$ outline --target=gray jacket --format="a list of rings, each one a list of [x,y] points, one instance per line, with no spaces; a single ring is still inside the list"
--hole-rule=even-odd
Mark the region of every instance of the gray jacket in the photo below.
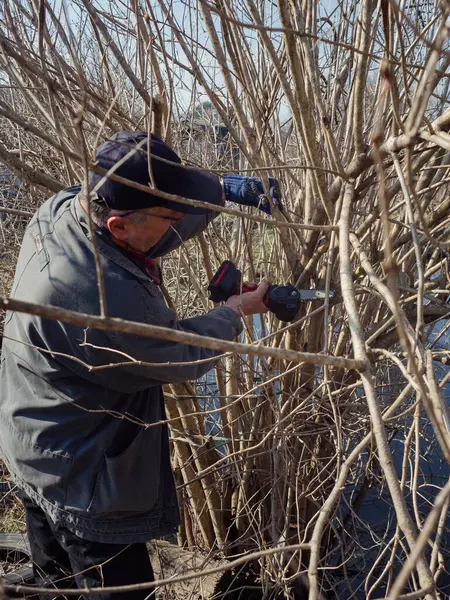
[[[56,522],[87,539],[112,543],[144,541],[174,531],[180,522],[170,459],[167,425],[161,424],[144,427],[166,419],[161,384],[197,379],[210,369],[218,352],[157,339],[80,327],[25,314],[8,312],[6,316],[0,374],[0,451],[14,479],[46,512]],[[27,227],[19,257],[12,294],[15,298],[58,306],[85,313],[99,314],[99,301],[93,253],[86,216],[77,198],[79,186],[57,193],[40,208]],[[241,331],[241,322],[233,310],[223,306],[197,317],[177,321],[163,299],[160,289],[113,244],[102,231],[96,234],[104,276],[108,316],[164,326],[227,340],[235,338]],[[206,227],[212,216],[188,216],[176,227],[179,235],[169,230],[153,249],[154,257],[165,254]],[[127,361],[121,352],[154,366],[124,365],[97,371],[88,367]],[[209,358],[212,362],[164,367],[165,362],[189,362]]]

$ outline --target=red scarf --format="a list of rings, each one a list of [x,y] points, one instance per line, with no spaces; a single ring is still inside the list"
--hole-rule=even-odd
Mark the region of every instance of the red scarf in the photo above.
[[[123,253],[141,270],[150,278],[152,282],[159,286],[162,284],[162,272],[160,266],[152,259],[145,254],[139,251],[129,248],[122,248]]]

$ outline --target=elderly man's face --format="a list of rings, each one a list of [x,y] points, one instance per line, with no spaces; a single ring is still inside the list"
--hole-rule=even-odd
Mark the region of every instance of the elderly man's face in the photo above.
[[[184,213],[162,207],[156,207],[132,212],[135,214],[142,215],[144,221],[137,223],[132,221],[129,217],[131,213],[113,216],[108,219],[107,226],[112,235],[120,245],[128,246],[134,249],[142,252],[146,252],[156,244],[172,225],[179,223],[185,217]]]

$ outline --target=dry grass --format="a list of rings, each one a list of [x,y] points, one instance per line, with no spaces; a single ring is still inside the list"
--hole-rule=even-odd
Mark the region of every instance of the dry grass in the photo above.
[[[10,484],[9,489],[0,490],[0,533],[23,533],[26,529],[23,506],[16,494],[17,488],[11,482],[10,477],[4,464],[0,460],[0,482],[3,484]]]

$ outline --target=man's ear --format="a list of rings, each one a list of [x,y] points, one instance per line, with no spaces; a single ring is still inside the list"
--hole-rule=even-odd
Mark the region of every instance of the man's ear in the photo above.
[[[127,241],[129,236],[129,228],[130,222],[126,219],[118,215],[108,217],[107,223],[107,227],[113,237],[122,241]]]

